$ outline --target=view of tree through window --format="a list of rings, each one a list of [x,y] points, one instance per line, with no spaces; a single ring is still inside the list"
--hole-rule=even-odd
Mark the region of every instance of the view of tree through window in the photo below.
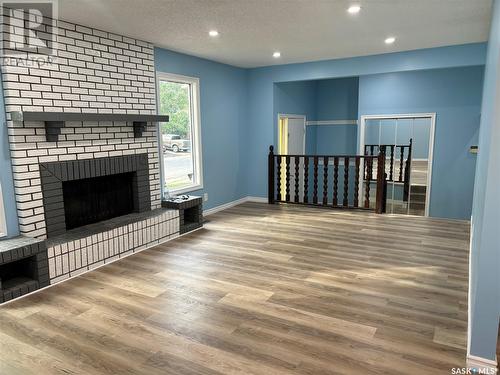
[[[192,146],[192,85],[187,83],[183,83],[167,81],[160,81],[159,86],[159,97],[160,113],[169,115],[171,120],[167,123],[161,123],[160,127],[163,158],[164,178],[165,187],[170,191],[180,190],[188,187],[196,183],[194,173]]]

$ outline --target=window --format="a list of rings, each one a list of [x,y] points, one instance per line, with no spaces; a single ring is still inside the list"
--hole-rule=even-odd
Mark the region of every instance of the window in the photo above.
[[[163,73],[157,73],[158,85],[158,104],[159,114],[170,116],[168,123],[160,123],[159,130],[163,185],[163,191],[176,194],[184,193],[202,188],[201,138],[199,108],[199,80],[195,78]]]

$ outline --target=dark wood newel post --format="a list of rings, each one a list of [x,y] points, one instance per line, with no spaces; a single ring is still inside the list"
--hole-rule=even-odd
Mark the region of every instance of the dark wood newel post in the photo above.
[[[275,202],[274,190],[275,180],[274,151],[273,153],[274,148],[272,144],[269,148],[268,163],[268,203],[270,204],[274,204]]]
[[[377,214],[382,214],[385,209],[384,194],[386,178],[385,177],[385,153],[379,152],[377,160],[377,179],[376,202],[376,210],[375,210]]]

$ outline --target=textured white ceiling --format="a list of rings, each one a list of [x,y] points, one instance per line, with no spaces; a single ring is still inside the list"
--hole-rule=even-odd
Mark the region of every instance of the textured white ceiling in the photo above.
[[[267,0],[59,0],[59,18],[65,20],[148,41],[158,46],[242,67],[251,67],[366,55],[485,41],[488,35],[492,0]],[[348,15],[346,9],[353,3],[360,4],[363,10],[356,16]],[[398,39],[392,46],[384,45],[384,39],[388,36],[394,36]],[[220,33],[218,38],[210,38],[207,32],[216,28]],[[272,59],[272,53],[276,50],[281,51],[281,59]]]

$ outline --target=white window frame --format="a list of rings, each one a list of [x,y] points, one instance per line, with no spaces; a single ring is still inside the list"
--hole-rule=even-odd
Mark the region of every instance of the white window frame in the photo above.
[[[199,78],[163,72],[156,72],[157,88],[157,111],[160,115],[160,81],[166,81],[189,84],[191,88],[190,92],[191,98],[191,142],[192,140],[191,150],[193,161],[193,176],[195,180],[195,184],[189,186],[184,188],[173,190],[169,190],[169,193],[174,195],[181,194],[203,189],[202,151],[201,132],[200,99],[200,89]],[[163,138],[160,130],[160,126],[158,123],[158,132],[159,144],[161,189],[163,194],[165,187],[164,165],[163,148]]]
[[[7,236],[7,229],[5,211],[3,196],[2,187],[0,183],[0,237],[3,237]]]

